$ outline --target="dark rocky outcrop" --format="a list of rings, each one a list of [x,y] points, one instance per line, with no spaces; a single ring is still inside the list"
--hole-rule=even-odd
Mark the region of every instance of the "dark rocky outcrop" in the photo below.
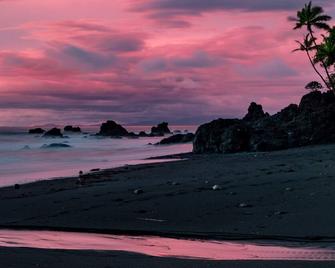
[[[52,128],[43,135],[45,137],[63,137],[63,135],[60,129],[56,128]]]
[[[77,133],[81,133],[81,128],[79,127],[74,127],[71,125],[66,126],[64,127],[64,131],[69,132]]]
[[[44,129],[40,128],[33,128],[35,129],[30,129],[29,132],[29,134],[42,134],[46,132]]]
[[[193,145],[195,153],[205,153],[209,152],[228,153],[251,151],[268,151],[285,149],[309,145],[331,143],[335,142],[335,95],[331,92],[322,93],[315,91],[303,96],[299,105],[293,104],[290,105],[276,114],[272,116],[265,114],[260,104],[252,103],[249,108],[248,113],[242,120],[236,119],[219,119],[207,124],[200,126],[196,133]]]
[[[151,132],[151,136],[164,136],[166,134],[170,134],[171,132],[168,126],[168,123],[167,122],[163,122],[161,123],[156,126],[152,127]]]
[[[100,132],[97,134],[103,136],[117,137],[121,137],[128,136],[129,134],[129,132],[123,127],[119,124],[111,120],[110,120],[105,123],[102,124],[100,128]]]
[[[256,121],[260,119],[264,118],[268,116],[268,114],[264,113],[263,108],[262,106],[257,104],[254,102],[252,102],[249,107],[248,109],[248,113],[246,115],[243,119],[243,120],[248,121]]]
[[[185,143],[192,142],[195,136],[193,133],[189,133],[187,134],[177,134],[164,139],[160,141],[157,145],[167,145],[172,144]]]

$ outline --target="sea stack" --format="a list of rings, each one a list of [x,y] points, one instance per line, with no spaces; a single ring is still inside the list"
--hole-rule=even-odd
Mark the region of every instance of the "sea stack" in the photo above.
[[[151,131],[151,135],[154,136],[164,136],[166,134],[171,134],[171,132],[168,126],[168,123],[167,122],[163,122],[161,123],[156,126],[152,127]]]
[[[44,129],[40,128],[33,128],[35,129],[31,129],[27,132],[29,132],[29,134],[42,134],[46,132]]]
[[[60,129],[56,128],[53,128],[51,129],[44,134],[43,137],[63,137],[63,135]]]
[[[71,125],[66,126],[64,127],[64,131],[69,132],[79,133],[81,132],[81,128],[79,127],[74,127]]]
[[[129,134],[129,132],[123,127],[119,124],[118,124],[114,121],[110,120],[105,123],[102,124],[100,128],[100,132],[97,134],[103,136],[117,137],[121,137],[128,136]]]

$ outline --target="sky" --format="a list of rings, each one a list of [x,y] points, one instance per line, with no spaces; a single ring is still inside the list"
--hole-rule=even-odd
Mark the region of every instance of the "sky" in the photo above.
[[[250,102],[255,101],[262,104],[266,112],[274,113],[291,103],[297,103],[305,92],[304,85],[317,78],[303,54],[290,52],[297,46],[294,40],[301,38],[303,31],[292,31],[293,25],[287,18],[295,15],[297,10],[304,6],[305,0],[142,0],[0,0],[0,126],[32,126],[48,124],[96,124],[109,119],[125,124],[153,124],[164,120],[174,124],[199,124],[218,118],[242,117],[245,113]],[[321,0],[314,2],[323,6],[328,14],[335,17],[335,5],[332,0]]]

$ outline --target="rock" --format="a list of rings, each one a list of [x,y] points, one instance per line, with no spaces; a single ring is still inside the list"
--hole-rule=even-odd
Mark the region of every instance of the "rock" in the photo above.
[[[164,139],[160,141],[157,145],[165,145],[181,143],[185,143],[192,142],[195,136],[193,133],[188,133],[190,134],[177,134]]]
[[[162,122],[164,123],[161,123],[154,127],[152,127],[151,131],[151,135],[154,136],[164,136],[166,134],[170,134],[171,132],[168,126],[168,123],[166,122]]]
[[[135,191],[134,189],[134,194],[137,195],[143,194],[145,192],[141,189],[136,189]]]
[[[215,191],[218,191],[222,189],[223,188],[219,185],[215,185],[211,188]]]
[[[115,122],[110,120],[105,123],[102,124],[100,128],[100,132],[97,134],[103,136],[117,137],[121,137],[128,136],[129,134],[127,130],[119,124],[118,124]]]
[[[149,136],[146,132],[142,131],[137,135],[140,137],[148,137]]]
[[[299,113],[299,106],[295,104],[290,104],[289,106],[283,109],[278,113],[273,116],[274,119],[281,122],[290,122],[296,118],[296,117]]]
[[[29,134],[42,134],[46,132],[44,129],[40,128],[33,128],[35,129],[30,129],[29,132]]]
[[[193,143],[193,151],[196,153],[209,153],[207,152],[216,153],[221,153],[225,152],[224,150],[224,146],[227,146],[227,141],[226,139],[229,134],[225,135],[225,134],[231,127],[236,126],[241,124],[241,121],[237,119],[219,119],[203,125],[199,127],[195,135]]]
[[[207,124],[200,126],[196,132],[193,144],[193,151],[196,153],[231,153],[249,151],[267,151],[280,150],[302,146],[331,143],[335,143],[335,96],[333,92],[327,92],[323,93],[314,91],[304,96],[303,96],[299,105],[291,104],[276,114],[271,116],[264,113],[262,107],[253,102],[250,106],[248,113],[242,120],[236,119],[219,119]]]
[[[64,127],[64,131],[68,132],[81,133],[81,128],[79,127],[74,127],[70,125]]]
[[[249,107],[247,115],[243,118],[243,120],[248,121],[256,121],[263,118],[268,116],[268,114],[265,114],[261,105],[259,105],[254,102],[252,102]]]
[[[46,132],[43,136],[46,137],[63,137],[63,134],[62,134],[60,129],[56,128],[52,128],[52,129]]]
[[[279,216],[287,214],[287,212],[283,211],[278,211],[274,212],[275,217],[276,216]]]
[[[128,138],[137,139],[141,137],[137,134],[133,132],[131,132],[128,134]]]
[[[61,143],[53,143],[48,145],[46,144],[45,144],[40,148],[44,149],[48,149],[63,148],[71,148],[71,146],[67,144]]]
[[[252,205],[245,203],[240,203],[239,206],[241,208],[251,208],[252,206]]]
[[[249,150],[250,132],[250,128],[246,125],[239,123],[227,129],[221,136],[222,141],[220,146],[219,149],[220,152],[231,153],[243,152]]]

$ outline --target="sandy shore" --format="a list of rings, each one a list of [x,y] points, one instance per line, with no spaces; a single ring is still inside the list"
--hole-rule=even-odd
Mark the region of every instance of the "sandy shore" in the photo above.
[[[321,237],[335,237],[334,191],[335,183],[335,145],[328,145],[268,153],[252,153],[228,155],[196,155],[185,161],[134,166],[103,171],[90,176],[86,184],[82,186],[77,185],[74,178],[40,182],[24,185],[18,191],[11,187],[0,189],[0,225],[13,227],[58,228],[64,229],[91,230],[116,233],[159,234],[174,236],[197,236],[207,238],[250,238],[255,237],[293,239],[317,239]],[[279,266],[277,262],[266,265],[254,263],[231,263],[218,266],[198,261],[196,266],[190,262],[178,262],[179,267],[316,267],[303,264],[292,263]],[[29,251],[40,253],[36,250],[6,249],[6,258],[1,257],[0,264],[13,255],[32,256]],[[74,262],[83,253],[48,252],[44,257],[56,258],[60,254],[71,256]],[[88,256],[99,254],[103,256],[120,256],[120,262],[129,260],[125,254],[90,252]],[[140,256],[135,256],[142,260],[143,266],[150,260],[162,263],[161,267],[170,267],[167,260],[157,260]],[[134,267],[124,262],[122,266],[109,266],[102,261],[102,265],[96,267]],[[211,188],[215,185],[220,185],[220,190],[215,191]],[[144,190],[142,194],[133,194],[136,189]]]

